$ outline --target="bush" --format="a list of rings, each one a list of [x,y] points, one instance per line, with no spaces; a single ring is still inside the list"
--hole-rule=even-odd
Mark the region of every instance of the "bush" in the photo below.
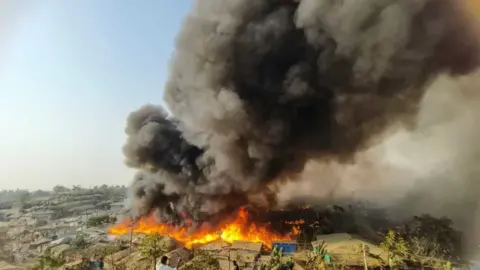
[[[105,224],[114,223],[116,222],[116,218],[109,215],[104,215],[100,216],[97,216],[89,218],[86,224],[88,227],[92,227],[99,226]]]
[[[77,234],[75,239],[74,240],[72,244],[76,249],[85,249],[89,244],[85,238],[85,236],[84,235],[80,233],[81,234]]]
[[[63,256],[56,257],[51,253],[51,249],[46,249],[42,255],[40,255],[38,262],[32,269],[33,270],[41,270],[54,269],[59,267],[63,265],[66,261],[63,257]]]
[[[185,264],[182,268],[184,270],[215,270],[220,269],[220,265],[218,260],[214,257],[208,253],[204,251],[197,251],[193,259]]]
[[[461,248],[461,240],[462,236],[460,232],[452,229],[452,220],[445,218],[438,219],[428,215],[423,215],[421,216],[416,216],[404,226],[403,234],[404,238],[408,241],[412,251],[416,256],[435,257],[445,259],[458,259],[462,253]]]
[[[318,269],[322,269],[326,267],[326,263],[325,261],[328,254],[327,251],[327,246],[323,240],[320,245],[316,247],[315,247],[313,252],[309,251],[308,251],[306,255],[307,257],[306,264],[308,268],[314,270]]]
[[[278,250],[275,246],[271,254],[269,262],[266,264],[262,264],[260,267],[261,270],[289,270],[293,269],[294,263],[292,259],[291,258],[286,262],[282,262],[283,253],[282,249]]]

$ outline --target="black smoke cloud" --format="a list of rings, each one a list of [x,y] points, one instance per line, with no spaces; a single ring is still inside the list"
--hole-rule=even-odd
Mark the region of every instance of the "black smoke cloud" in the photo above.
[[[408,123],[417,110],[425,88],[434,77],[442,73],[456,75],[469,73],[478,66],[477,40],[460,6],[460,1],[449,0],[202,0],[196,3],[192,11],[186,18],[178,38],[165,93],[165,99],[172,114],[168,115],[162,108],[148,105],[129,115],[126,131],[128,138],[124,151],[127,165],[140,169],[132,185],[135,215],[144,215],[154,210],[161,222],[183,222],[187,213],[196,219],[212,223],[244,205],[268,207],[276,204],[276,194],[271,185],[287,177],[291,178],[303,170],[306,160],[332,159],[348,162],[355,153],[367,147],[393,123]]]

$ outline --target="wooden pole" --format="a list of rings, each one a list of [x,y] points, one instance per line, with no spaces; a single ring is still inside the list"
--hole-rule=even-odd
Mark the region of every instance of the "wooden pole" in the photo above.
[[[365,244],[362,244],[363,255],[364,263],[364,270],[368,270],[367,260],[366,259],[366,255]]]
[[[130,257],[131,253],[133,238],[133,224],[130,224],[130,233],[129,246],[129,250],[128,257]]]
[[[153,253],[154,257],[153,255],[153,270],[157,269],[156,268],[156,262],[157,246],[157,238],[154,238],[154,242]]]

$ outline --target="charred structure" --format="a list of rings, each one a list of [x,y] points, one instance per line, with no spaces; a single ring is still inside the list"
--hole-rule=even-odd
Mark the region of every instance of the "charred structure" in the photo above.
[[[160,222],[181,223],[191,219],[214,224],[244,206],[265,209],[276,204],[275,185],[288,178],[293,180],[309,159],[339,159],[346,162],[358,151],[365,148],[392,123],[407,123],[414,114],[429,82],[439,73],[467,74],[478,66],[478,43],[458,0],[358,0],[352,1],[308,0],[202,0],[197,2],[188,16],[178,37],[169,80],[165,90],[165,99],[172,114],[168,115],[161,107],[146,105],[129,116],[126,131],[128,139],[124,149],[126,164],[139,170],[132,185],[133,207],[137,216],[145,215],[153,211]]]

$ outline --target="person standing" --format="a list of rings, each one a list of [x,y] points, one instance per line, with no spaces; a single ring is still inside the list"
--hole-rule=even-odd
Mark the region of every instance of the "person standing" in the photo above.
[[[159,264],[157,265],[156,270],[176,270],[178,269],[169,266],[168,263],[168,257],[166,256],[162,256],[162,257]]]
[[[104,268],[104,260],[103,256],[99,256],[97,260],[97,265],[98,269],[102,269],[103,270]]]
[[[234,270],[240,270],[239,266],[236,260],[233,261]]]
[[[254,257],[253,268],[255,270],[259,269],[259,263],[261,256],[262,255],[258,254]]]

